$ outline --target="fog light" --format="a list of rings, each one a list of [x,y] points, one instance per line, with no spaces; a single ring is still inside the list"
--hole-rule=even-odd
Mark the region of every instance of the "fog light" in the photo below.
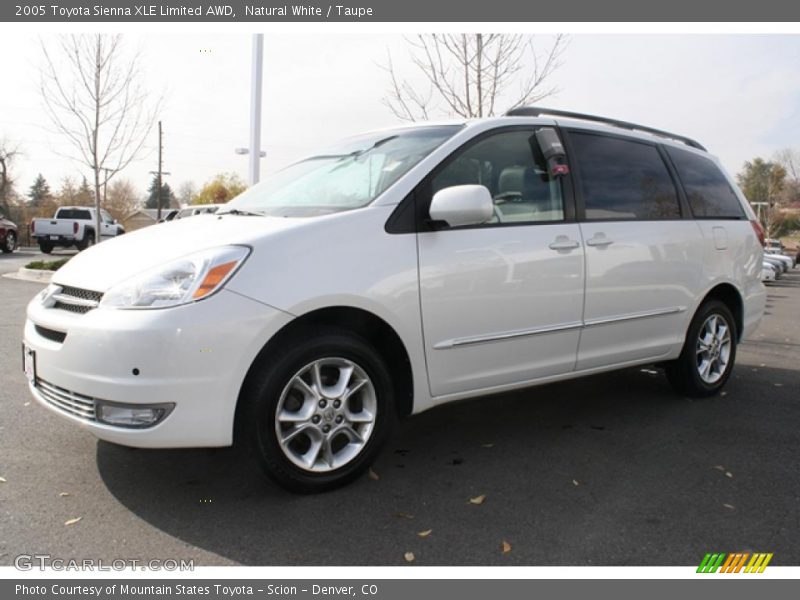
[[[168,415],[174,407],[174,403],[137,405],[112,403],[97,400],[96,409],[96,419],[105,424],[122,427],[133,428],[145,428],[154,426]]]

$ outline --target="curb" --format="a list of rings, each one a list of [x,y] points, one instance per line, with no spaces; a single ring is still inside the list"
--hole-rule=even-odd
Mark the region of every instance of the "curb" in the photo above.
[[[50,282],[55,271],[30,269],[22,267],[15,273],[9,273],[3,274],[3,277],[20,280],[43,283],[50,283]]]

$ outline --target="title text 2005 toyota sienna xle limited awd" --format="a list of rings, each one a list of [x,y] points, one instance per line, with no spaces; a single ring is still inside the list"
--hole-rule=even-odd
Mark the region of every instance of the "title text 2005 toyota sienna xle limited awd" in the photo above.
[[[536,108],[519,108],[502,117],[458,124],[416,125],[354,137],[283,170],[243,193],[218,213],[155,226],[104,243],[73,258],[28,306],[23,352],[30,389],[39,402],[108,441],[131,446],[169,448],[231,445],[238,434],[249,440],[267,473],[290,490],[318,491],[352,480],[373,460],[396,417],[416,413],[446,402],[646,363],[663,363],[670,381],[683,395],[714,395],[730,376],[738,343],[756,328],[764,310],[761,231],[740,191],[703,147],[691,139],[623,122]]]

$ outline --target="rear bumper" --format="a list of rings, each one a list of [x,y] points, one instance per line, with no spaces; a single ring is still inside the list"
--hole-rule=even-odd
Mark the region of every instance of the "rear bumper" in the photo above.
[[[42,242],[54,245],[72,245],[77,242],[76,238],[73,236],[56,235],[42,234],[35,234],[31,237],[38,243]]]
[[[128,446],[158,448],[227,446],[232,443],[234,415],[240,389],[250,365],[268,339],[291,319],[290,315],[223,289],[209,300],[170,309],[145,311],[96,309],[82,315],[46,308],[36,298],[29,304],[24,336],[25,343],[35,352],[37,385],[30,385],[32,395],[42,405],[105,440]],[[175,404],[171,413],[154,427],[133,429],[103,424],[93,418],[91,410],[95,400],[129,404]],[[46,334],[48,330],[64,333],[63,343]]]

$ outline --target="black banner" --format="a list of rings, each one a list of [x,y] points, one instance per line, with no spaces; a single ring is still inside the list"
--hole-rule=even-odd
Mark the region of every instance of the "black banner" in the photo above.
[[[739,0],[672,0],[668,2],[643,2],[639,0],[571,0],[563,2],[544,1],[494,0],[489,3],[478,0],[349,0],[332,1],[308,0],[304,2],[290,3],[277,0],[223,0],[219,3],[197,0],[164,0],[151,4],[146,0],[134,4],[126,0],[44,0],[37,2],[26,0],[4,0],[0,5],[0,21],[27,22],[327,22],[643,22],[783,22],[800,20],[800,3],[781,0],[766,0],[756,3]]]

